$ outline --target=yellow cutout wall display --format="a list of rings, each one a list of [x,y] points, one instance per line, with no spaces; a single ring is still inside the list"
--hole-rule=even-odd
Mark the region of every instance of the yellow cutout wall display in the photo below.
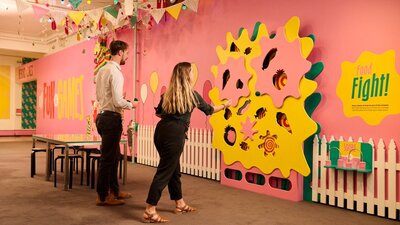
[[[363,52],[355,62],[350,62],[346,61],[342,63],[342,74],[336,89],[336,93],[343,103],[343,110],[346,117],[361,117],[368,125],[378,125],[386,116],[400,114],[400,104],[399,100],[400,94],[400,79],[399,75],[396,71],[395,58],[395,53],[392,49],[380,54],[375,54],[367,51]]]
[[[275,169],[279,169],[284,177],[289,177],[290,171],[294,170],[305,176],[311,173],[303,152],[303,141],[317,131],[317,124],[309,117],[304,108],[304,101],[317,89],[317,83],[304,77],[311,67],[311,63],[305,59],[314,47],[311,38],[298,38],[299,23],[298,17],[292,17],[284,27],[278,29],[277,35],[271,39],[265,24],[257,23],[251,37],[246,29],[241,30],[236,40],[231,33],[227,33],[227,48],[217,46],[216,51],[221,64],[211,66],[211,70],[216,80],[216,85],[223,78],[225,83],[236,82],[236,89],[248,89],[248,95],[238,96],[234,93],[223,93],[227,91],[217,85],[208,93],[214,105],[220,105],[230,97],[235,104],[223,111],[213,114],[210,119],[214,133],[213,146],[223,152],[225,164],[230,165],[238,161],[247,169],[256,167],[266,174],[272,173]],[[302,65],[286,76],[278,77],[277,82],[274,87],[273,75],[279,71],[269,71],[264,60],[269,60],[269,68],[277,68],[285,70],[289,62],[284,60],[276,60],[289,54],[297,54],[297,61],[291,61],[290,64]],[[245,86],[241,87],[236,80],[225,80],[226,70],[222,65],[238,65],[242,65],[247,73],[239,76]],[[266,89],[257,90],[260,81],[271,82],[270,84],[280,96],[277,101],[277,94]],[[301,75],[294,79],[294,72]],[[278,47],[270,43],[280,43]],[[247,76],[251,77],[246,85]],[[278,58],[275,54],[281,54]]]
[[[9,119],[10,117],[10,66],[4,65],[0,65],[0,115],[0,119]]]

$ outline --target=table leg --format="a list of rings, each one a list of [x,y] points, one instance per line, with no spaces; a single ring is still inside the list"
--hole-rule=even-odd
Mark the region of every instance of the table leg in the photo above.
[[[51,170],[50,165],[50,143],[48,142],[46,142],[46,147],[47,145],[46,152],[46,169],[45,174],[46,172],[45,180],[48,181],[50,180],[50,168]]]
[[[124,160],[123,164],[124,162],[123,173],[123,182],[124,186],[126,184],[127,172],[127,143],[124,143],[124,158],[123,162]]]
[[[67,191],[69,186],[69,147],[67,144],[65,147],[65,154],[64,171],[64,190]]]

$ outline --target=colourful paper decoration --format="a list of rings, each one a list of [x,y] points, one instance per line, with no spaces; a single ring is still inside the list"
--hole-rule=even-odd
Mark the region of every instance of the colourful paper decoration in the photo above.
[[[68,15],[75,24],[76,25],[78,26],[79,25],[86,14],[84,11],[71,11],[67,13],[69,14]]]
[[[45,8],[40,7],[35,5],[32,5],[33,10],[34,12],[34,16],[36,19],[40,19],[41,18],[49,12],[49,10]]]
[[[111,54],[109,48],[106,47],[107,39],[103,39],[99,37],[99,42],[96,44],[95,48],[94,53],[96,56],[95,62],[96,64],[94,71],[94,83],[96,79],[96,76],[101,67],[103,67],[111,58]]]
[[[123,3],[116,0],[116,4],[102,8],[91,10],[75,12],[77,11],[64,12],[58,11],[51,8],[46,8],[40,3],[32,4],[28,4],[24,1],[20,0],[16,0],[17,9],[20,13],[31,5],[33,8],[35,17],[39,19],[46,15],[48,15],[55,19],[56,27],[66,25],[64,18],[69,14],[70,19],[78,25],[82,23],[82,19],[86,13],[94,22],[86,21],[81,25],[88,28],[92,35],[94,35],[97,28],[100,32],[105,26],[108,31],[112,31],[118,28],[125,26],[128,18],[132,28],[135,27],[138,20],[137,16],[133,16],[134,6],[137,4],[138,8],[137,9],[143,12],[143,16],[142,21],[148,28],[151,15],[154,19],[154,21],[158,24],[161,20],[166,10],[173,18],[178,19],[183,4],[191,10],[197,12],[198,4],[198,0],[184,0],[177,4],[165,8],[155,7],[156,3],[144,1],[140,3],[136,3],[133,0],[125,0]],[[71,35],[76,33],[78,29],[73,29],[73,25],[70,23],[65,27],[64,27],[66,35]],[[74,10],[81,4],[82,0],[72,0],[68,2],[73,6]],[[81,34],[78,36],[89,36],[86,34]],[[64,0],[60,2],[64,5]],[[120,11],[121,7],[124,12]],[[98,21],[102,18],[101,23]],[[150,18],[146,21],[146,17]],[[90,4],[91,0],[87,2]]]
[[[200,0],[186,0],[184,3],[187,7],[193,11],[197,12],[198,6],[198,1]]]
[[[74,7],[73,8],[77,9],[76,8],[81,4],[82,0],[69,0],[70,4]]]
[[[143,105],[146,101],[148,93],[147,86],[146,84],[142,84],[140,92],[141,94],[141,98]]]
[[[174,5],[170,7],[166,8],[166,11],[176,20],[178,19],[179,15],[180,12],[182,8],[182,4],[177,4],[175,5]]]
[[[155,9],[150,12],[150,13],[154,19],[157,24],[159,23],[165,12],[165,9]]]
[[[150,86],[153,93],[154,94],[155,94],[158,86],[158,76],[157,72],[152,72],[150,76]]]
[[[104,9],[105,11],[111,15],[116,19],[117,19],[119,10],[119,6],[117,5],[111,5],[113,6],[109,6]]]
[[[136,25],[137,21],[137,17],[136,16],[132,16],[130,19],[130,24],[132,28]]]

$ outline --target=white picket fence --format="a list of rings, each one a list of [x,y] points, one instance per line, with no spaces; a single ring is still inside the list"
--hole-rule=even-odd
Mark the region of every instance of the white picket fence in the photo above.
[[[211,145],[212,141],[212,131],[201,129],[189,129],[188,134],[188,139],[185,145],[184,150],[180,159],[181,172],[187,174],[214,180],[220,180],[221,153]],[[140,125],[138,128],[138,135],[137,161],[138,163],[155,167],[159,164],[159,156],[157,151],[153,142],[154,132],[155,127],[151,125]]]
[[[312,201],[363,212],[393,219],[400,218],[400,203],[397,199],[396,194],[399,195],[400,191],[400,164],[395,160],[398,154],[393,138],[386,147],[382,139],[380,139],[376,147],[372,139],[368,141],[373,147],[373,169],[372,173],[364,173],[324,168],[326,160],[329,158],[328,153],[328,143],[324,135],[321,140],[316,136],[314,140],[313,150]],[[348,141],[353,142],[351,136]],[[363,142],[361,138],[357,142]],[[330,141],[334,141],[333,136]],[[342,137],[338,141],[343,141]]]

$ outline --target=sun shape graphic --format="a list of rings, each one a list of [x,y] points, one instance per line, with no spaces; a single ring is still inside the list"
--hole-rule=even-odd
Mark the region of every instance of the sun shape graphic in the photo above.
[[[247,170],[255,166],[267,175],[278,169],[284,177],[288,177],[292,169],[305,176],[311,172],[304,155],[303,141],[317,132],[318,127],[316,122],[312,120],[308,112],[313,111],[318,104],[312,104],[314,108],[305,110],[305,102],[314,97],[317,84],[314,80],[322,70],[321,64],[313,69],[314,65],[306,60],[313,47],[313,40],[309,37],[298,37],[300,23],[298,17],[293,17],[282,27],[277,29],[276,35],[272,38],[264,24],[257,22],[251,35],[246,29],[241,28],[236,39],[231,33],[227,33],[226,42],[226,47],[217,46],[216,50],[220,63],[210,68],[215,78],[215,86],[209,93],[210,98],[214,105],[220,104],[227,98],[232,98],[234,104],[226,110],[213,114],[210,118],[210,123],[213,128],[213,146],[224,153],[224,162],[227,166],[239,161]],[[238,89],[238,79],[244,85]]]

